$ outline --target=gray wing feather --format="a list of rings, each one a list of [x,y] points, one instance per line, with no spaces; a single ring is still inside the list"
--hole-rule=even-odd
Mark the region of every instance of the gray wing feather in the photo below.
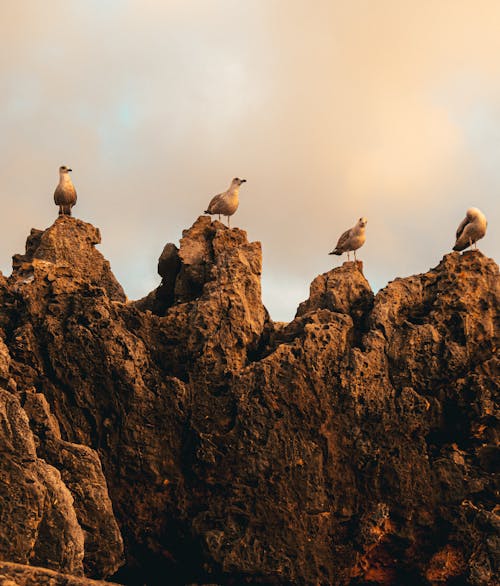
[[[468,217],[464,218],[458,227],[456,233],[456,239],[458,240],[462,234],[466,226],[469,222]]]
[[[214,209],[214,208],[221,199],[221,197],[225,194],[221,193],[216,195],[212,198],[206,211],[209,213],[217,213]]]
[[[350,229],[346,231],[340,236],[335,248],[336,250],[340,250],[344,248],[344,247],[347,243],[349,239],[351,231],[351,229]]]

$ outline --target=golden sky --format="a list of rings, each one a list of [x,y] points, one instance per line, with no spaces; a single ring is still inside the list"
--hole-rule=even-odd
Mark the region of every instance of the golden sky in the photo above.
[[[157,285],[156,262],[165,242],[176,241],[203,211],[212,195],[224,190],[234,175],[246,178],[232,224],[247,230],[250,239],[262,241],[264,257],[264,301],[275,320],[290,320],[314,277],[343,261],[328,255],[340,234],[363,215],[368,217],[367,242],[358,254],[374,290],[396,277],[426,271],[452,250],[455,229],[469,206],[481,207],[489,221],[489,231],[479,247],[498,261],[500,201],[500,2],[485,0],[299,0],[2,0],[0,27],[0,144],[1,164],[0,267],[8,275],[11,255],[22,250],[30,227],[47,228],[57,215],[52,199],[59,164],[71,165],[79,199],[75,215],[102,228],[102,249],[130,298],[139,298]]]

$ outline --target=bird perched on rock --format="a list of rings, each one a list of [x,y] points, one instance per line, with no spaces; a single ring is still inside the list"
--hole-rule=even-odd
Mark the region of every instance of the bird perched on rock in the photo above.
[[[242,183],[246,182],[246,179],[233,178],[228,190],[213,197],[204,213],[211,214],[219,214],[219,221],[221,215],[227,216],[228,222],[228,227],[230,227],[230,216],[236,212],[239,204],[239,188]]]
[[[486,233],[487,225],[487,221],[483,213],[477,208],[469,208],[466,213],[466,217],[462,221],[458,227],[456,234],[456,242],[453,248],[454,251],[462,251],[476,243],[479,239],[483,238]],[[477,244],[475,246],[477,250]]]
[[[71,208],[76,204],[77,198],[77,194],[69,174],[73,170],[65,166],[61,166],[59,169],[59,183],[56,188],[54,194],[54,198],[55,204],[59,206],[59,215],[66,215],[71,216]]]
[[[336,245],[335,249],[331,252],[329,254],[341,255],[347,251],[349,261],[349,252],[354,250],[354,257],[356,261],[356,250],[363,245],[366,239],[365,228],[368,220],[364,217],[361,217],[354,227],[344,232],[340,237]]]

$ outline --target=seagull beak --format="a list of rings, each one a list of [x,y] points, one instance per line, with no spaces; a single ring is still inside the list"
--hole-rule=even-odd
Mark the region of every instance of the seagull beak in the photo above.
[[[72,172],[72,169],[68,168],[67,170],[68,172]]]
[[[245,179],[241,179],[240,182],[242,183],[248,181]]]

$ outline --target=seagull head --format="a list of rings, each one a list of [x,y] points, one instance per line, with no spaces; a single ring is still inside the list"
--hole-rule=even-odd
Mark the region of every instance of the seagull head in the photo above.
[[[483,215],[481,211],[477,208],[473,207],[467,210],[466,215],[467,219],[471,221],[480,216]]]
[[[67,167],[68,166],[62,165],[64,166],[60,166],[59,171],[61,173],[67,173],[72,171],[72,169]]]
[[[366,226],[367,222],[367,218],[365,217],[360,217],[358,221],[358,225],[363,228]]]
[[[246,179],[234,178],[233,177],[232,184],[232,185],[237,186],[241,185],[242,183],[246,182]]]

